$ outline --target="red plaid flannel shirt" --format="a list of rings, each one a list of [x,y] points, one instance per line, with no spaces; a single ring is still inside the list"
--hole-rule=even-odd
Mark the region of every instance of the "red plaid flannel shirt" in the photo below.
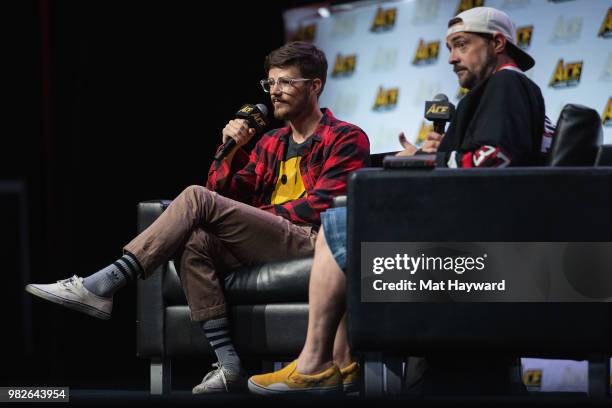
[[[347,194],[347,173],[370,164],[369,141],[365,133],[355,125],[336,119],[329,109],[322,109],[323,116],[313,135],[310,151],[300,161],[300,170],[307,195],[308,196],[279,205],[271,205],[271,196],[277,182],[279,172],[278,167],[283,158],[291,131],[289,126],[270,131],[263,135],[249,155],[242,149],[238,149],[234,156],[230,167],[225,160],[213,161],[208,174],[207,188],[228,197],[283,217],[297,224],[320,225],[320,213],[330,207],[334,196]]]

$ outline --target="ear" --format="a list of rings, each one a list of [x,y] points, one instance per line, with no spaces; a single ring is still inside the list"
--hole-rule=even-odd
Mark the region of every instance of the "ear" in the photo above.
[[[499,33],[495,33],[493,36],[493,40],[492,40],[494,48],[495,54],[499,54],[503,53],[506,48],[507,39],[506,38],[503,34]]]
[[[322,87],[322,82],[320,78],[315,78],[311,81],[312,85],[312,89],[315,94],[318,95],[320,94]]]

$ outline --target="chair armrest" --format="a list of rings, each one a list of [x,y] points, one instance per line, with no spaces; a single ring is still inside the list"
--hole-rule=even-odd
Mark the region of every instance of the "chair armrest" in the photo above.
[[[164,304],[162,292],[162,277],[167,267],[167,263],[159,267],[147,280],[138,279],[137,286],[137,318],[136,322],[137,334],[137,355],[142,358],[149,357],[158,357],[164,355]],[[171,201],[167,200],[152,200],[139,203],[137,207],[137,229],[139,234],[156,220],[167,207]]]
[[[337,196],[333,198],[333,207],[346,207],[347,205],[347,195],[343,195],[341,196]]]
[[[612,166],[612,145],[601,145],[598,150],[595,161],[595,166]]]

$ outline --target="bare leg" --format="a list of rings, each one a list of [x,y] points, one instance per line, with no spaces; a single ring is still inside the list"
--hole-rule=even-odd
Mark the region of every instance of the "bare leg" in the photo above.
[[[308,329],[306,341],[297,363],[297,371],[302,374],[312,374],[320,372],[328,368],[333,364],[334,340],[340,322],[345,312],[345,277],[344,273],[337,264],[327,244],[322,227],[317,238],[314,257],[309,286],[309,312]],[[344,343],[346,346],[346,332],[342,329],[344,333]]]
[[[335,339],[333,347],[333,361],[339,368],[343,368],[347,366],[353,362],[349,345],[348,344],[346,322],[346,312],[345,312],[339,324],[336,332]]]

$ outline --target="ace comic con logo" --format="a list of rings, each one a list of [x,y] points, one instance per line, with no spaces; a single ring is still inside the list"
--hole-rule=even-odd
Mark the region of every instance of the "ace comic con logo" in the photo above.
[[[397,87],[385,88],[381,86],[378,90],[376,96],[374,104],[372,109],[376,112],[383,112],[393,110],[397,106],[399,93],[399,88]]]
[[[314,24],[302,25],[297,29],[292,37],[292,41],[298,41],[313,42],[315,38],[316,34],[316,24],[312,23]]]
[[[599,31],[598,32],[598,36],[606,39],[611,38],[612,38],[612,7],[610,8],[609,8],[607,13],[602,23]]]
[[[485,6],[485,1],[483,0],[460,0],[457,8],[455,14],[456,15],[464,11],[477,7],[481,7]]]
[[[565,63],[563,59],[560,59],[557,64],[554,70],[548,86],[557,89],[575,87],[579,85],[581,77],[583,65],[583,61],[578,61]]]
[[[437,62],[439,53],[440,43],[439,39],[436,41],[426,42],[422,39],[420,39],[412,62],[413,65],[418,66],[430,65]]]
[[[602,114],[602,122],[604,126],[608,127],[612,127],[612,97],[610,97],[606,106]]]
[[[517,39],[516,37],[518,47],[524,50],[528,50],[530,48],[532,39],[534,26],[532,25],[517,28],[516,33]]]
[[[558,17],[550,38],[550,43],[554,45],[563,45],[574,42],[580,39],[583,23],[583,18],[578,16],[570,17],[564,17],[563,15]]]
[[[380,6],[376,11],[373,21],[369,30],[374,33],[384,32],[392,30],[395,26],[397,15],[397,8],[389,8],[385,9]]]
[[[347,55],[338,54],[335,59],[334,66],[331,76],[334,78],[339,78],[348,77],[352,76],[355,71],[356,67],[357,58],[357,54],[353,54]]]

